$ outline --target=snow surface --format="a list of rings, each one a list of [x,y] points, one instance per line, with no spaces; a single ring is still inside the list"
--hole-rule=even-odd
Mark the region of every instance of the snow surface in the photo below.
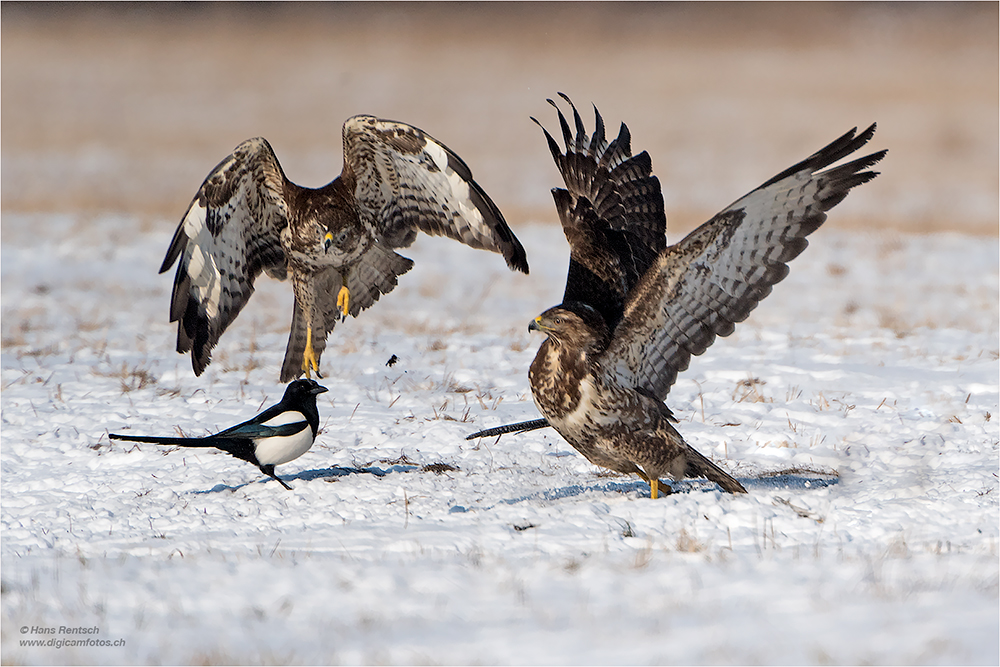
[[[311,452],[277,470],[292,492],[225,454],[108,441],[107,432],[207,434],[245,419],[282,396],[277,379],[291,311],[291,287],[264,278],[200,379],[173,349],[175,330],[166,322],[172,275],[155,275],[175,223],[140,224],[130,218],[5,215],[2,254],[2,646],[4,663],[944,663],[998,663],[998,257],[996,240],[945,234],[931,236],[863,235],[836,230],[836,210],[784,282],[731,337],[718,341],[681,376],[668,399],[687,441],[738,477],[750,494],[735,498],[698,479],[675,484],[676,494],[652,502],[643,482],[597,470],[550,430],[471,443],[462,438],[480,428],[536,417],[525,374],[540,340],[526,333],[529,319],[560,299],[568,252],[558,227],[511,222],[529,254],[531,276],[510,274],[501,259],[442,239],[421,239],[408,253],[417,263],[393,294],[333,333],[322,364],[329,393],[319,396],[322,432]],[[21,640],[77,637],[34,633],[33,627],[96,626],[94,638],[126,641],[118,647],[26,647]]]

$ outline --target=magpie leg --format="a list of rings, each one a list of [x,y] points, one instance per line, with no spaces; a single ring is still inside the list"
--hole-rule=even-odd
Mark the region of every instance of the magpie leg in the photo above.
[[[291,487],[277,476],[274,471],[274,465],[260,465],[260,470],[266,475],[272,478],[278,482],[287,490],[292,490],[292,487]]]

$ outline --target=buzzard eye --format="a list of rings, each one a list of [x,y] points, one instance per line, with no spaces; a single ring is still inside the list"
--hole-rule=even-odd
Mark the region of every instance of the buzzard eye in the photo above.
[[[563,324],[562,323],[562,319],[561,317],[558,317],[554,318],[554,324],[559,325]]]
[[[341,247],[348,238],[350,234],[350,230],[342,230],[335,238],[332,232],[327,232],[324,238],[324,251],[328,251],[331,246],[336,245]]]

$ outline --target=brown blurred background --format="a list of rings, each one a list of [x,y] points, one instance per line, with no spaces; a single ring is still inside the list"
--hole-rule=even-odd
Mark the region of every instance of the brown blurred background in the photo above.
[[[558,178],[542,137],[529,115],[558,128],[545,99],[562,90],[574,99],[592,128],[591,103],[597,104],[612,130],[623,120],[630,126],[634,151],[648,150],[664,187],[672,240],[763,181],[851,128],[879,121],[873,149],[890,148],[880,179],[855,193],[837,212],[837,227],[998,234],[998,3],[842,4],[617,3],[413,4],[5,4],[2,10],[2,213],[65,213],[82,221],[109,214],[168,238],[204,176],[243,139],[262,135],[270,141],[290,180],[314,188],[333,179],[341,169],[340,126],[350,114],[368,113],[413,123],[459,152],[514,226],[530,221],[555,221],[549,190]],[[3,222],[3,239],[22,231]]]

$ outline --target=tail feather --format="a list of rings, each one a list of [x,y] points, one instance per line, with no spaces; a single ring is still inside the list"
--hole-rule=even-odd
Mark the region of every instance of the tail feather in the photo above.
[[[687,467],[685,475],[689,477],[703,477],[718,484],[723,490],[729,493],[747,493],[746,489],[736,480],[707,458],[689,446],[687,458]]]
[[[198,438],[164,437],[150,436],[134,436],[118,434],[109,434],[109,439],[142,443],[193,448],[216,448],[244,461],[260,466],[256,458],[252,439],[245,437],[229,437],[209,436]]]
[[[280,381],[283,383],[291,381],[303,374],[302,364],[303,356],[306,345],[307,335],[306,319],[297,299],[293,307],[293,313],[289,336],[280,374]],[[314,350],[317,354],[317,360],[321,357],[323,349],[325,349],[325,336],[317,336],[314,340]]]
[[[134,436],[118,434],[109,434],[109,438],[113,440],[129,441],[133,442],[164,445],[188,447],[218,447],[217,439],[209,437],[203,438],[159,437],[153,436]]]

